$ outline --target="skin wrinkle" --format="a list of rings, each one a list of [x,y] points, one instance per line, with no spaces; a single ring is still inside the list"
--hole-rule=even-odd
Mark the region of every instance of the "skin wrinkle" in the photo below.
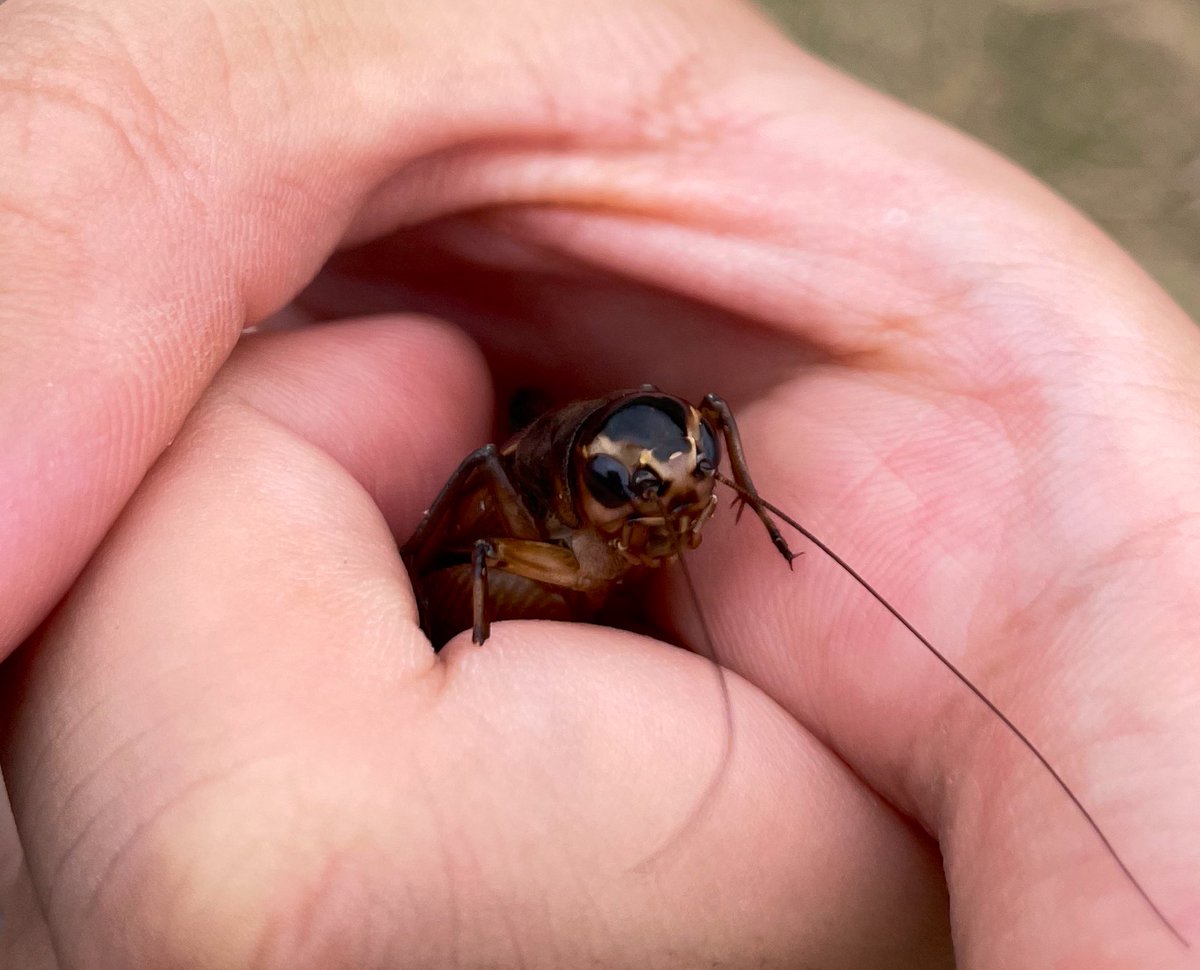
[[[0,44],[11,48],[12,56],[0,58],[0,70],[7,72],[27,66],[28,70],[17,76],[22,80],[31,81],[39,68],[49,68],[54,72],[63,73],[67,67],[78,67],[83,63],[97,61],[98,36],[109,32],[107,23],[95,13],[78,4],[55,3],[50,0],[42,0],[36,4],[9,1],[4,10],[0,10],[0,18],[13,17],[12,21],[0,19],[8,25],[26,28],[23,36],[18,30],[0,31]],[[19,37],[21,42],[4,45],[6,39]]]
[[[248,767],[258,767],[263,761],[259,758],[253,758],[240,761],[228,766],[227,771],[221,774],[211,773],[207,782],[203,778],[199,779],[199,783],[227,783],[232,782],[237,773]],[[164,825],[168,816],[168,809],[175,807],[184,802],[184,798],[173,798],[166,807],[156,808],[156,816],[140,826],[138,830],[145,830],[152,825]],[[187,863],[182,868],[195,867],[199,864],[207,864],[211,861],[209,856],[202,857],[195,855],[180,857]],[[237,869],[240,875],[245,875],[246,858],[238,857],[229,857],[229,866]],[[266,845],[272,844],[287,845],[287,840],[279,838],[276,828],[272,824],[271,833],[271,838],[261,844]],[[192,879],[182,879],[179,883],[181,890],[192,892],[196,889],[196,881]],[[181,795],[193,794],[198,787],[198,783],[192,782]],[[155,878],[161,881],[161,873],[155,872]],[[140,834],[136,832],[130,837],[130,842]],[[181,938],[175,938],[188,945],[187,939]],[[259,880],[260,887],[265,888],[265,884]],[[276,785],[272,791],[277,791],[281,789]],[[246,835],[246,829],[242,828],[241,833]],[[264,924],[269,923],[268,918],[264,918]],[[307,862],[305,864],[304,872],[307,872]],[[212,902],[210,905],[221,905]],[[213,880],[209,880],[210,887]],[[275,856],[270,856],[273,861]],[[108,881],[107,875],[104,881]],[[281,860],[285,856],[280,856]],[[290,964],[282,964],[286,966]]]
[[[966,262],[963,267],[976,273],[975,300],[965,308],[991,316],[1004,311],[1004,323],[1011,327],[1017,322],[1013,311],[1019,311],[1023,320],[1032,313],[1047,325],[1028,331],[1046,351],[1045,334],[1053,334],[1058,339],[1068,338],[1097,357],[1110,355],[1113,346],[1124,349],[1136,347],[1148,364],[1153,357],[1169,365],[1158,369],[1162,374],[1190,369],[1182,362],[1200,363],[1200,357],[1189,340],[1184,344],[1174,341],[1169,352],[1155,350],[1163,343],[1146,341],[1147,316],[1163,323],[1173,323],[1187,329],[1189,339],[1194,332],[1194,324],[1173,306],[1167,306],[1164,313],[1151,313],[1143,302],[1140,312],[1125,306],[1126,296],[1123,290],[1113,290],[1113,277],[1128,286],[1128,278],[1111,272],[1112,267],[1102,261],[1084,271],[1075,262],[1067,262],[1047,245],[1035,255],[1051,264],[1050,269],[1039,263],[1012,260],[991,265]],[[1063,302],[1063,280],[1082,276],[1087,288],[1078,288],[1075,300]],[[1103,356],[1091,342],[1103,338]],[[1085,328],[1078,323],[1082,314],[1091,319]],[[1085,295],[1091,301],[1085,305],[1078,295]]]
[[[0,217],[6,222],[10,219],[16,219],[27,223],[35,229],[36,233],[29,233],[17,228],[11,233],[14,239],[27,239],[37,235],[43,236],[55,241],[77,243],[78,237],[76,226],[70,218],[56,216],[31,208],[11,195],[0,195]],[[5,297],[5,307],[10,305],[9,295],[13,292],[4,285],[4,280],[0,280],[0,296]],[[19,252],[25,248],[19,245],[13,248]],[[0,93],[3,93],[3,82],[0,80]],[[28,273],[23,273],[24,277],[28,278]],[[4,232],[8,233],[8,225]]]
[[[104,122],[109,125],[110,130],[117,131],[120,137],[124,133],[124,129],[119,121],[105,113],[102,113],[100,108],[96,107],[94,111],[94,116],[100,116]],[[137,151],[132,149],[132,143],[130,139],[125,139],[126,148],[131,150],[135,161],[140,163],[142,160]],[[137,463],[140,456],[136,455],[125,454],[126,459]],[[212,354],[209,343],[205,341],[205,347],[210,358]],[[84,109],[90,107],[90,102],[83,101],[78,103],[83,104]],[[130,469],[126,468],[121,470],[127,475]],[[106,166],[112,166],[112,161],[106,161]],[[201,340],[205,336],[203,333],[199,335]]]
[[[586,905],[584,909],[597,915],[598,923],[589,933],[589,949],[596,953],[601,952],[604,947],[597,945],[597,939],[607,939],[611,946],[622,939],[620,924],[605,913],[598,893],[591,878],[577,867],[567,866],[566,871],[574,886],[576,892]],[[543,915],[543,919],[547,918],[551,908],[546,894],[542,894],[540,901],[547,912]],[[647,878],[654,878],[652,874],[648,874]]]
[[[1112,901],[1111,911],[1124,918],[1128,915],[1130,886],[1124,880],[1112,859],[1094,851],[1094,833],[1087,833],[1080,824],[1069,827],[1069,837],[1050,842],[1038,857],[1038,866],[1031,869],[1025,885],[1008,884],[1001,904],[1007,912],[1020,912],[1023,908],[1063,905],[1056,874],[1061,871],[1077,871],[1096,886],[1097,897]],[[992,744],[992,758],[996,770],[1004,770],[1006,781],[1005,798],[990,812],[977,811],[971,803],[987,799],[986,788],[966,790],[956,809],[970,840],[999,844],[1005,841],[1016,850],[1029,835],[1028,826],[1023,830],[1018,820],[1039,805],[1039,792],[1046,780],[1021,759]],[[1055,752],[1060,770],[1078,792],[1086,794],[1089,807],[1111,826],[1124,816],[1121,803],[1088,768],[1088,752],[1083,748]],[[1039,816],[1042,825],[1053,825],[1056,819],[1065,819],[1071,810],[1064,802],[1041,800]],[[981,873],[966,871],[950,885],[981,882]],[[959,859],[964,851],[963,839],[958,839],[946,856]],[[1142,965],[1115,961],[1110,956],[1099,965],[1117,967]],[[1126,854],[1133,849],[1117,837],[1116,852]],[[1003,947],[1017,935],[1011,930],[994,945]],[[1083,960],[1081,968],[1097,964]],[[996,892],[989,886],[984,886],[983,892]],[[963,958],[971,959],[970,952],[963,952]]]
[[[644,97],[635,100],[629,107],[629,123],[626,129],[632,133],[628,148],[638,150],[665,148],[686,158],[690,152],[698,155],[720,145],[732,132],[733,126],[750,125],[749,119],[716,111],[717,104],[706,89],[704,81],[709,59],[707,53],[695,48],[679,50],[657,76],[650,78],[651,86]]]
[[[56,887],[63,884],[62,878],[63,874],[80,848],[84,845],[105,812],[116,802],[123,802],[129,793],[122,791],[96,806],[96,810],[62,849],[54,863],[49,879],[45,880],[44,909],[48,916],[54,914]],[[165,715],[149,726],[122,741],[97,763],[90,766],[67,790],[58,814],[65,816],[69,814],[73,801],[83,793],[110,764],[126,753],[135,749],[162,726],[178,719],[179,715],[173,712]]]
[[[872,332],[878,315],[848,302],[836,302],[814,278],[814,270],[798,266],[795,257],[797,242],[791,246],[765,247],[753,240],[734,245],[728,237],[719,240],[725,255],[722,266],[728,266],[740,248],[754,255],[752,260],[741,257],[740,262],[758,262],[761,266],[780,265],[779,285],[786,281],[790,287],[787,302],[767,311],[760,307],[746,308],[741,292],[724,293],[717,289],[707,294],[709,301],[724,309],[781,333],[794,334],[797,317],[841,315],[838,342],[808,332],[803,339],[826,356],[851,362],[877,350],[876,339]],[[624,210],[614,214],[599,208],[588,210],[576,204],[568,210],[550,206],[526,207],[528,237],[531,242],[541,242],[551,235],[565,251],[585,260],[596,259],[611,270],[627,273],[642,282],[652,282],[632,268],[613,261],[609,252],[597,256],[590,248],[598,228],[614,229],[604,223],[619,224],[623,235],[639,242],[652,254],[669,242],[671,249],[694,250],[696,240],[707,246],[715,240],[711,227],[688,226],[694,207],[685,212],[667,212],[660,208],[647,217]],[[857,260],[822,252],[817,256],[821,264],[834,263],[834,272],[844,273],[847,268],[860,275],[868,275]],[[576,238],[564,220],[583,229],[585,214],[587,235]],[[820,303],[819,311],[805,306],[805,296]],[[911,300],[916,296],[901,289],[896,299]],[[665,215],[683,222],[684,226],[659,221]],[[709,276],[706,281],[710,287],[721,281]],[[679,288],[685,292],[691,287],[685,282]],[[661,279],[656,280],[661,284],[679,281]],[[822,274],[828,275],[829,267],[822,265]]]
[[[48,792],[50,804],[29,807],[22,813],[35,818],[67,815],[73,802],[109,764],[133,749],[144,740],[161,736],[165,726],[175,722],[188,722],[198,711],[202,712],[209,697],[227,690],[227,684],[214,680],[194,695],[187,709],[172,708],[148,725],[125,737],[99,761],[91,763],[79,778],[64,792]],[[65,848],[56,862],[51,877],[47,882],[48,890],[44,901],[47,912],[52,909],[55,887],[61,883],[61,876],[73,853],[84,841],[102,810],[126,797],[126,793],[119,792],[105,802]],[[143,693],[156,682],[172,682],[182,679],[179,675],[193,668],[207,672],[213,668],[214,658],[211,653],[203,657],[197,656],[175,667],[154,672],[151,682],[141,685]],[[128,701],[117,693],[108,695],[78,720],[77,725],[81,730],[94,717],[110,698],[116,703],[123,704]]]
[[[111,48],[119,52],[114,57],[109,50],[99,59],[105,66],[120,65],[124,67],[113,79],[113,88],[129,108],[133,120],[131,126],[137,133],[140,141],[148,150],[146,168],[152,172],[156,165],[168,171],[182,171],[185,167],[181,150],[186,144],[188,126],[171,112],[166,102],[155,93],[139,65],[135,50],[129,44],[123,43],[120,31],[110,25]]]
[[[92,921],[102,907],[104,892],[111,881],[117,869],[154,828],[162,824],[171,812],[207,788],[227,783],[238,771],[256,764],[260,760],[258,756],[239,760],[227,765],[220,771],[207,772],[196,777],[165,800],[154,806],[153,812],[135,825],[107,855],[107,860],[94,878],[88,880],[88,899],[79,916],[86,922]]]
[[[1155,518],[1107,548],[1089,556],[1088,562],[1082,565],[1073,591],[1067,593],[1070,602],[1081,606],[1088,598],[1100,600],[1107,586],[1121,587],[1126,584],[1107,579],[1109,575],[1146,562],[1157,562],[1162,555],[1164,546],[1171,540],[1193,544],[1195,531],[1185,536],[1179,526],[1186,524],[1200,525],[1200,517],[1191,512],[1178,512],[1168,516]],[[1076,610],[1063,611],[1068,616]],[[1075,596],[1085,597],[1076,602]]]
[[[603,916],[591,888],[584,883],[572,867],[568,866],[566,872],[575,882],[577,890],[583,888],[582,898],[589,900],[592,907],[591,911]],[[512,852],[506,857],[505,862],[510,871],[517,872],[525,863],[526,857],[520,846],[514,846]],[[495,896],[493,908],[509,928],[510,936],[514,933],[511,917],[507,910],[505,900],[499,896]],[[499,827],[493,836],[476,837],[478,842],[503,844],[503,833]],[[505,733],[504,725],[488,723],[487,731],[497,737],[503,737]],[[486,754],[479,753],[479,772],[486,772],[488,763]],[[456,838],[446,843],[461,847],[455,851],[459,852],[471,841]],[[548,925],[551,914],[542,913],[540,919],[532,925]],[[463,869],[463,861],[450,864],[448,872],[455,872]],[[481,871],[482,867],[473,852],[469,858],[474,864],[474,870]],[[523,900],[521,904],[524,909],[528,909],[528,902]],[[487,812],[487,816],[492,818],[493,812]],[[485,723],[480,721],[476,717],[476,723]],[[504,806],[496,806],[498,811]],[[466,690],[472,691],[469,685]]]
[[[131,136],[127,135],[125,130],[125,126],[116,120],[116,118],[107,114],[103,117],[113,127],[115,132],[122,138],[128,151],[132,156],[140,159],[140,153],[136,151]],[[184,177],[183,184],[187,184],[188,180]]]
[[[166,951],[172,938],[174,918],[170,915],[170,906],[164,905],[155,910],[154,914],[165,927],[158,931],[158,940],[145,918],[136,928],[138,935],[137,941],[126,938],[121,941],[126,947],[122,952],[122,962],[128,962],[131,953],[138,953],[137,947],[143,946],[148,938],[152,945],[157,941]],[[155,872],[155,896],[164,902],[170,900],[176,902],[189,897],[195,892],[194,877],[179,865],[174,879],[164,878],[170,874],[170,870]],[[123,848],[131,852],[138,839],[153,831],[154,818],[144,823],[141,831],[133,834]],[[96,889],[91,894],[85,915],[90,917],[101,908],[102,890]],[[111,884],[113,873],[120,861],[118,856],[111,859],[101,885]],[[230,860],[233,867],[243,867],[247,860],[240,856]],[[205,948],[194,944],[190,955],[194,958],[196,952]],[[179,804],[186,804],[187,796],[192,793],[183,793],[179,800]],[[204,779],[199,779],[194,787],[198,790],[206,783]],[[228,941],[223,937],[218,940],[218,945],[225,945]],[[229,930],[236,929],[236,924],[231,923],[224,929]],[[204,941],[205,945],[212,946],[212,938]],[[210,782],[220,783],[221,778],[217,777]],[[163,809],[163,816],[167,813],[169,807]]]
[[[48,103],[63,108],[74,118],[72,124],[86,124],[83,119],[100,122],[100,128],[112,137],[99,137],[98,142],[104,146],[102,170],[113,173],[121,167],[110,149],[117,151],[130,162],[137,163],[130,140],[114,116],[72,91],[41,90],[33,94],[20,85],[14,93],[20,97],[8,100],[5,112],[6,127],[0,129],[0,134],[10,135],[17,113],[13,106],[14,100],[28,104],[28,121],[20,128],[18,152],[23,156],[35,154],[34,139],[40,151],[45,138],[41,129],[35,133],[34,118],[41,120]],[[19,181],[20,169],[16,169],[7,180],[6,208],[20,208],[28,210],[28,206],[13,201],[23,193],[41,195],[40,203],[48,208],[36,217],[38,221],[69,226],[84,226],[83,216],[90,192],[76,193],[71,212],[55,210],[54,192],[29,192],[29,185]],[[39,181],[59,180],[76,165],[77,152],[51,151],[54,162],[37,169]],[[83,232],[77,229],[66,235],[82,250]],[[89,168],[86,184],[96,185],[96,170]],[[0,79],[0,93],[6,86],[17,86]],[[108,202],[97,192],[96,197]]]
[[[609,205],[620,213],[643,216],[666,223],[688,225],[711,232],[715,230],[711,201],[707,199],[702,223],[697,223],[695,200],[689,196],[672,203],[669,195],[678,195],[677,178],[673,178],[671,184],[677,186],[665,195],[661,191],[652,197],[641,198],[620,190],[621,179],[612,177],[621,170],[610,163],[591,167],[595,173],[586,180],[575,179],[564,182],[561,171],[549,172],[560,184],[536,184],[523,201],[542,205],[567,206],[576,211],[602,210]],[[744,231],[753,228],[755,237],[762,237],[763,229],[760,218],[750,222],[740,215],[731,228]],[[791,253],[797,244],[793,232],[779,241],[779,246]],[[645,163],[635,158],[629,160],[633,171],[640,170]],[[572,162],[573,168],[583,173],[588,171],[588,166]],[[853,258],[858,262],[867,249],[860,248]],[[597,155],[594,148],[590,155],[604,160],[604,154]],[[560,159],[553,159],[561,170]],[[510,198],[509,202],[514,203],[522,200]]]
[[[315,213],[336,208],[339,204],[342,193],[339,187],[329,180],[315,185],[311,179],[306,180],[290,172],[284,171],[276,174],[270,183],[261,186],[261,194],[255,198],[266,209],[274,207],[282,207]]]
[[[272,114],[285,119],[294,113],[299,103],[287,79],[291,77],[306,78],[310,69],[308,62],[301,50],[302,44],[296,35],[294,19],[286,19],[279,9],[272,10],[270,5],[244,6],[240,12],[252,21],[240,25],[252,42],[260,62],[268,69],[255,72],[254,94],[256,99],[267,95],[274,108]],[[305,8],[302,3],[295,9],[302,17]],[[272,25],[268,17],[274,17],[276,24]]]
[[[911,474],[900,471],[896,466],[897,459],[917,441],[925,440],[929,432],[921,428],[914,428],[883,452],[870,455],[867,463],[856,477],[839,479],[838,491],[829,497],[830,504],[836,507],[855,495],[867,493],[866,485],[878,476],[881,470],[887,470],[895,483],[903,487],[911,499],[919,503],[931,503],[935,497],[910,485]],[[935,409],[942,416],[957,423],[963,419],[953,412],[960,410],[954,406],[951,392],[939,390],[925,393],[917,392],[923,403]],[[885,375],[882,385],[872,373],[867,379],[868,386],[907,395],[911,393],[908,380]],[[871,445],[866,435],[852,426],[840,430],[840,437],[852,434],[862,453],[871,452]],[[861,373],[837,363],[837,377],[855,381],[862,380]],[[994,409],[989,408],[983,416],[994,415]]]
[[[136,180],[146,185],[155,185],[158,168],[153,150],[156,146],[146,143],[144,126],[135,121],[132,125],[121,117],[123,113],[116,104],[105,101],[96,95],[100,92],[75,90],[72,84],[57,83],[48,79],[31,79],[24,93],[32,98],[31,113],[42,117],[48,106],[65,109],[64,113],[96,123],[96,127],[111,136],[98,141],[117,148],[125,162],[132,166]],[[65,130],[68,126],[62,124],[58,130]],[[111,155],[106,151],[106,159],[112,159]]]
[[[88,706],[68,719],[59,716],[48,718],[57,725],[54,731],[47,733],[45,741],[36,751],[31,762],[23,765],[23,773],[35,778],[48,769],[48,760],[51,754],[66,749],[84,727],[102,711],[109,707],[119,707],[125,694],[121,688],[138,683],[143,689],[161,681],[174,681],[180,679],[179,675],[193,668],[205,670],[210,668],[214,660],[213,653],[180,662],[177,666],[155,670],[149,683],[144,682],[146,671],[142,668],[131,670],[129,682],[108,682],[106,691]],[[81,686],[94,678],[94,671],[81,671],[77,680],[69,682],[60,693],[63,697],[77,696],[83,693]],[[41,817],[47,806],[27,805],[27,814],[34,818]],[[56,630],[52,625],[45,637],[55,636]],[[59,794],[48,796],[57,800]]]
[[[509,950],[511,955],[508,959],[515,958],[515,965],[518,970],[527,970],[529,964],[526,959],[524,949],[521,945],[520,940],[522,935],[515,921],[514,916],[501,901],[494,908],[503,924],[507,938]]]
[[[1057,473],[1059,477],[1069,474],[1074,464],[1081,460],[1075,440],[1078,427],[1086,428],[1103,419],[1112,412],[1115,401],[1114,395],[1127,396],[1127,389],[1123,381],[1106,392],[1104,385],[1105,374],[1098,380],[1092,379],[1093,354],[1089,351],[1083,354],[1083,365],[1075,368],[1059,367],[1060,372],[1076,371],[1078,388],[1067,387],[1069,394],[1063,395],[1066,400],[1073,398],[1085,402],[1082,407],[1072,408],[1060,405],[1053,410],[1056,419],[1051,422],[1049,409],[1040,424],[1044,427],[1042,453],[1051,454],[1065,450],[1069,460]],[[1121,431],[1100,442],[1092,441],[1092,447],[1105,447],[1116,456],[1130,455],[1128,444],[1137,440],[1138,417],[1133,415],[1121,422]],[[1068,482],[1043,481],[1038,483],[1042,490],[1055,500],[1067,495]],[[1046,369],[1051,362],[1044,353],[1038,360],[1039,369]],[[1143,474],[1134,466],[1125,470],[1127,474]],[[1157,448],[1154,453],[1156,459],[1162,460]],[[1161,388],[1156,396],[1160,399],[1164,396]],[[1052,510],[1048,510],[1046,519],[1050,521]],[[1133,510],[1127,510],[1125,516],[1129,516]],[[1068,360],[1077,356],[1071,353]],[[1059,464],[1065,464],[1060,457]]]
[[[339,877],[346,875],[365,891],[365,880],[354,880],[347,860],[353,861],[353,854],[346,850],[329,850],[324,864],[314,878],[306,881],[303,892],[289,903],[287,912],[264,920],[259,940],[246,964],[251,968],[266,970],[313,966],[352,966],[346,959],[350,954],[343,946],[336,950],[334,940],[327,942],[313,936],[313,928],[320,925],[325,914],[331,915],[335,923],[341,908],[337,902],[346,892]],[[355,934],[355,947],[361,958],[367,951],[370,934],[370,926]],[[354,961],[354,966],[370,965],[361,959]],[[329,957],[332,950],[340,959],[335,962]],[[310,958],[306,961],[301,960],[306,953]]]
[[[216,0],[199,0],[194,7],[205,26],[205,35],[208,39],[207,49],[214,60],[210,63],[215,73],[205,91],[206,98],[213,102],[216,112],[229,116],[233,114],[235,106],[233,95],[234,81],[238,73],[235,67],[237,61],[218,15]],[[224,96],[219,105],[214,102],[219,93]]]
[[[523,925],[527,928],[526,937],[532,936],[536,939],[545,934],[537,932],[529,933],[528,929],[535,927],[544,928],[549,924],[545,921],[535,922],[525,918],[530,908],[530,902],[523,896],[517,898],[516,905],[510,905],[510,901],[504,897],[501,889],[497,887],[490,894],[488,909],[495,914],[501,926],[511,955],[506,958],[506,966],[508,960],[515,959],[518,966],[529,967],[524,948],[521,943],[522,935],[516,918],[521,917]],[[517,876],[524,861],[518,857],[510,857],[505,860],[510,876]],[[503,831],[497,831],[496,835],[502,839]],[[514,882],[519,885],[520,881],[518,877]]]
[[[40,893],[47,916],[53,917],[55,887],[60,884],[62,875],[70,864],[72,856],[85,846],[91,833],[113,806],[126,804],[129,799],[129,791],[118,791],[98,805],[87,821],[67,846],[56,863],[52,877],[48,880],[38,880],[38,885],[44,885],[44,892]],[[122,845],[115,850],[102,878],[95,883],[99,890],[108,880],[108,876],[119,861],[115,855],[135,844],[141,830],[154,821],[152,816],[138,825]],[[140,732],[135,736],[124,740],[112,753],[113,757],[144,740],[155,736],[153,727]],[[227,767],[226,772],[231,778],[240,768],[253,766],[264,760],[263,754],[257,754]],[[156,727],[185,719],[179,712],[174,712],[161,720]],[[97,904],[94,896],[92,904],[85,908],[84,915],[90,915]],[[222,773],[213,772],[208,776],[210,781],[221,781]],[[168,808],[177,802],[173,799],[155,811]],[[73,901],[67,901],[63,905],[69,907],[64,916],[69,915]],[[181,795],[196,785],[193,781],[182,790]]]
[[[447,963],[451,968],[463,965],[460,947],[464,925],[461,914],[463,907],[460,897],[462,893],[450,847],[453,843],[446,835],[450,830],[442,813],[436,810],[437,800],[421,759],[416,758],[411,761],[414,785],[424,797],[432,823],[442,835],[437,844],[437,850],[441,857],[445,883],[443,899],[439,909],[447,923],[448,931],[446,935],[450,949]]]
[[[439,853],[443,859],[445,883],[445,903],[451,903],[457,916],[464,909],[477,912],[487,909],[486,904],[480,901],[483,894],[480,876],[484,869],[474,845],[476,841],[488,841],[464,837],[465,833],[450,827],[445,820],[447,815],[438,803],[424,771],[420,771],[422,790],[426,792],[431,816],[441,831],[451,833],[451,838],[445,839],[439,848]],[[452,944],[455,958],[460,959],[462,944],[468,938],[464,935],[454,935]],[[473,886],[475,891],[469,895],[463,887]],[[463,926],[461,919],[456,919],[456,929]],[[474,931],[476,936],[480,932],[477,925]]]
[[[1103,580],[1097,583],[1085,575],[1080,581],[1062,590],[1063,581],[1060,577],[1054,585],[1048,585],[1038,599],[1053,597],[1054,606],[1068,611],[1064,615],[1071,616],[1079,613],[1087,602],[1101,600],[1104,604],[1100,612],[1107,612],[1107,583]],[[1081,755],[1072,755],[1071,751],[1087,750],[1076,748],[1065,751],[1058,745],[1059,751],[1050,750],[1048,754],[1064,776],[1084,797],[1084,801],[1092,810],[1104,813],[1098,816],[1101,826],[1105,828],[1105,815],[1112,816],[1114,810],[1112,805],[1097,802],[1097,793],[1102,789],[1094,783],[1087,786],[1087,790],[1081,792],[1087,776],[1080,766]],[[1028,706],[1037,708],[1036,695],[1043,695],[1059,699],[1070,690],[1072,684],[1060,679],[1056,682],[1051,673],[1057,665],[1039,664],[1039,676],[1035,678],[1024,676],[1020,670],[1003,672],[1007,677],[1023,684],[1032,685],[1032,690],[1025,692],[1021,699]],[[1127,563],[1129,556],[1120,553],[1108,562],[1094,562],[1088,568],[1088,572],[1106,572],[1108,565]],[[1068,634],[1064,624],[1059,623],[1054,626],[1046,640],[1047,644],[1062,640]],[[1005,743],[1006,736],[993,731],[990,747],[995,751],[995,745]],[[1041,706],[1052,711],[1071,710],[1073,704],[1053,704]],[[1026,787],[1040,783],[1039,776],[1028,773]],[[1094,728],[1091,733],[1102,735],[1099,741],[1111,741],[1110,734]],[[1085,844],[1078,850],[1082,857],[1094,861],[1094,857],[1088,854]],[[959,811],[970,814],[964,800],[959,800]],[[1028,668],[1036,658],[1029,654],[1023,667]],[[1048,733],[1052,738],[1061,735],[1061,725],[1058,730]],[[1010,780],[1007,793],[1011,796],[1015,791]],[[1133,536],[1127,541],[1140,543],[1139,537]],[[1127,887],[1123,885],[1113,892],[1124,892]],[[1124,588],[1124,583],[1117,582],[1116,589]],[[1120,733],[1123,737],[1129,733],[1123,728]],[[1144,725],[1140,732],[1145,734],[1148,729]],[[1026,609],[1031,610],[1037,602],[1030,604]],[[1164,528],[1171,529],[1170,524],[1164,524]],[[1007,633],[1002,632],[1001,637],[1008,637]],[[1122,851],[1122,846],[1118,843],[1118,851]],[[1048,652],[1044,648],[1041,657]],[[996,825],[1004,826],[997,820]],[[999,677],[989,679],[998,681]]]
[[[1061,391],[1048,389],[1041,375],[1048,369],[1044,349],[1040,353],[1014,352],[997,346],[985,339],[974,356],[989,361],[985,370],[974,368],[974,379],[969,379],[959,366],[951,369],[954,359],[946,356],[937,387],[943,396],[980,403],[991,428],[1002,435],[1009,455],[1013,456],[1030,451],[1029,431],[1021,428],[1028,423],[1035,428],[1044,428],[1052,409],[1061,396]],[[1020,407],[1014,407],[1014,398],[1021,397]]]
[[[531,50],[533,39],[518,33],[510,38],[513,52],[512,70],[522,74],[528,94],[529,102],[539,107],[535,114],[542,121],[540,137],[553,139],[557,136],[571,142],[570,110],[561,96],[561,86],[555,83],[543,66],[542,58],[546,52]]]

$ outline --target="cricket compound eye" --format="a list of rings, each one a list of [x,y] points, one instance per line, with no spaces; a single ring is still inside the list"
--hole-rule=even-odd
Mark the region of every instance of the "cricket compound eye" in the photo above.
[[[632,499],[629,486],[629,473],[624,464],[612,455],[602,453],[591,456],[586,463],[584,474],[584,482],[591,496],[605,508],[616,509],[628,504]]]
[[[717,437],[707,421],[701,419],[698,424],[697,459],[695,474],[697,478],[711,477],[720,463],[721,451]]]

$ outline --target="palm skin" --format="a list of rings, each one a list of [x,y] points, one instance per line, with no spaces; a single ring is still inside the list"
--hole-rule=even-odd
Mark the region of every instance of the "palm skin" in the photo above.
[[[461,637],[436,658],[422,638],[396,548],[460,456],[493,434],[489,371],[457,329],[400,316],[249,337],[218,371],[241,311],[252,321],[292,297],[338,239],[345,250],[302,296],[305,309],[334,319],[399,307],[447,316],[477,340],[500,394],[527,382],[577,396],[650,381],[692,398],[717,390],[736,407],[758,488],[832,544],[1002,705],[1063,771],[1141,879],[1186,934],[1195,935],[1200,844],[1187,810],[1197,788],[1200,712],[1190,580],[1196,569],[1196,334],[1121,255],[1040,189],[982,151],[808,62],[741,9],[713,3],[711,28],[681,27],[667,3],[651,8],[557,4],[528,34],[546,60],[513,55],[510,21],[480,24],[479,50],[537,64],[536,102],[520,71],[387,129],[395,83],[372,87],[398,25],[345,26],[345,48],[366,67],[346,85],[370,110],[347,147],[336,110],[286,141],[231,131],[234,161],[269,178],[203,182],[229,217],[226,246],[202,265],[184,322],[117,318],[126,294],[98,303],[116,333],[144,325],[168,343],[135,405],[127,392],[144,359],[117,360],[92,412],[4,410],[9,440],[67,440],[78,468],[115,449],[85,500],[54,506],[56,482],[12,486],[34,550],[8,625],[14,642],[40,620],[118,511],[123,513],[61,608],[7,669],[9,727],[3,763],[29,868],[60,960],[82,966],[448,966],[934,965],[947,960],[944,887],[928,835],[941,844],[961,965],[1187,965],[1191,954],[1164,931],[1029,754],[850,580],[811,551],[789,572],[755,524],[719,514],[691,562],[705,626],[731,676],[728,718],[711,665],[632,634],[574,625],[500,624],[482,650]],[[664,576],[657,603],[685,642],[704,647],[696,604],[676,577]],[[635,82],[628,91],[588,80],[596,35],[612,38]],[[318,50],[293,102],[336,107],[340,76]],[[136,251],[122,270],[164,306],[174,291]],[[43,393],[44,375],[27,361],[5,373],[8,401]],[[88,241],[127,226],[103,209]],[[226,308],[218,257],[241,289]],[[466,75],[496,79],[484,55]]]

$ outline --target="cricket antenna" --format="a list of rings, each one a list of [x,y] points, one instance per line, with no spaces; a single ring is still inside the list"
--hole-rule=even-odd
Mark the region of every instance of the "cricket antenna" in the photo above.
[[[765,510],[789,525],[826,555],[847,573],[881,605],[980,701],[994,714],[1040,763],[1082,816],[1126,878],[1164,927],[1186,948],[1190,948],[1190,943],[1161,910],[1123,860],[1091,814],[1053,766],[1033,743],[991,699],[986,696],[948,657],[936,648],[869,583],[848,563],[813,533],[777,507],[718,472],[716,479],[737,493],[743,502],[759,510]]]
[[[734,749],[734,729],[732,703],[726,671],[722,666],[704,616],[700,598],[686,561],[678,535],[673,534],[675,543],[675,560],[679,565],[703,638],[703,657],[709,661],[716,675],[720,691],[724,723],[723,746],[719,763],[711,778],[688,815],[659,847],[633,867],[634,872],[647,873],[680,844],[683,838],[710,812],[717,793],[724,782]]]

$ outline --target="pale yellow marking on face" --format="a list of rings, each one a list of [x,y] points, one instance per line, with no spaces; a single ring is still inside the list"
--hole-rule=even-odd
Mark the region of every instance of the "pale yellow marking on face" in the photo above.
[[[615,455],[617,452],[617,448],[614,442],[606,435],[598,435],[584,450],[585,457],[591,457],[596,454],[606,454]]]

